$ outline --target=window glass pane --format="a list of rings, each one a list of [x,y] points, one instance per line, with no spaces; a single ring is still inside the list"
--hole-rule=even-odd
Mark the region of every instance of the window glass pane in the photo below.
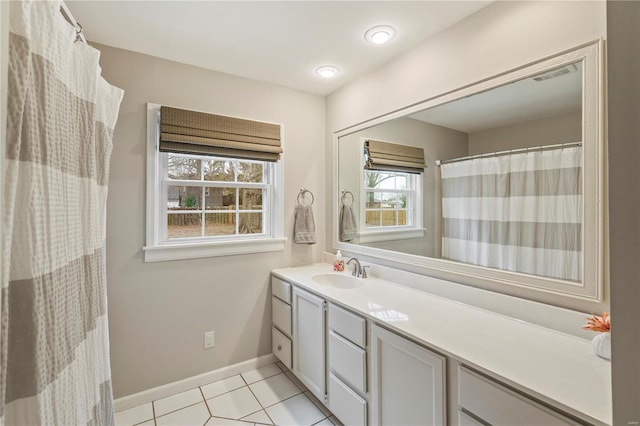
[[[201,208],[202,194],[203,188],[199,187],[179,186],[169,185],[167,191],[167,206],[168,210],[197,210]]]
[[[258,210],[262,209],[263,189],[249,189],[243,188],[239,190],[240,192],[239,206],[240,210]]]
[[[202,236],[202,226],[201,221],[202,219],[201,214],[168,214],[167,221],[168,224],[167,235],[169,239],[177,238],[200,237]]]
[[[398,194],[394,193],[382,193],[381,196],[382,201],[381,202],[381,207],[384,208],[390,208],[392,209],[397,208],[398,202],[399,204],[398,198]]]
[[[408,178],[410,178],[406,175],[397,175],[395,179],[395,189],[402,190],[404,190],[408,188]]]
[[[262,222],[262,213],[240,213],[239,216],[240,220],[239,227],[239,233],[244,234],[263,233]]]
[[[394,189],[394,174],[390,173],[380,172],[373,172],[369,171],[365,173],[365,188],[375,188]]]
[[[254,163],[247,163],[237,162],[238,182],[250,182],[259,183],[263,182],[263,165]]]
[[[205,189],[205,209],[210,210],[235,210],[236,200],[236,188],[231,188],[209,187]]]
[[[168,155],[168,176],[170,179],[193,180],[201,180],[201,160],[196,158],[187,157],[170,153]]]
[[[367,226],[380,226],[381,220],[381,213],[383,213],[379,210],[367,210],[366,213],[365,221]]]
[[[381,193],[371,192],[367,192],[365,196],[365,200],[366,208],[369,209],[378,208],[380,207],[381,197]]]
[[[235,211],[227,213],[205,213],[205,236],[235,235],[236,231],[236,227],[235,223],[236,215]]]
[[[382,212],[382,226],[395,226],[397,222],[397,211],[393,210],[387,210]]]
[[[407,219],[408,217],[408,211],[406,210],[399,210],[398,213],[398,225],[407,225],[408,223]]]
[[[365,171],[364,174],[364,187],[367,188],[372,188],[371,183],[375,183],[375,177],[377,173],[378,172],[373,172]]]
[[[409,206],[407,205],[408,199],[408,193],[400,193],[397,195],[398,203],[398,208],[406,208]]]
[[[235,181],[235,169],[233,160],[213,159],[204,159],[203,162],[204,176],[204,180],[209,181],[214,181],[231,182]]]

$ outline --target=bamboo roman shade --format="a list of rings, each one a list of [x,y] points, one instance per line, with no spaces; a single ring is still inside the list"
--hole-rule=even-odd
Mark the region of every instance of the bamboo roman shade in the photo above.
[[[367,140],[365,143],[365,150],[366,156],[365,169],[384,171],[397,171],[413,173],[423,173],[426,167],[423,148],[372,140]]]
[[[159,150],[165,152],[239,158],[273,162],[278,161],[282,152],[280,125],[266,123],[169,107],[161,106],[160,132],[161,130]]]

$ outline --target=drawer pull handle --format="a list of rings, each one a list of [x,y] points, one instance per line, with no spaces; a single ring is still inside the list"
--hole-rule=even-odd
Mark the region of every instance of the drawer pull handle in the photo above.
[[[277,349],[278,351],[282,350],[282,345],[278,345]]]

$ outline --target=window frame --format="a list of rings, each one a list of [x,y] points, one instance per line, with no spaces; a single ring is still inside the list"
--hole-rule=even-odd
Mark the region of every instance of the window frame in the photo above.
[[[286,239],[283,235],[283,181],[282,160],[269,164],[264,173],[269,175],[270,183],[266,192],[269,205],[263,202],[263,214],[264,234],[244,234],[238,235],[167,239],[167,189],[170,181],[165,178],[167,154],[159,151],[160,104],[147,103],[147,181],[146,214],[146,244],[143,248],[145,262],[149,262],[245,254],[278,251],[284,250]],[[252,184],[232,182],[211,182],[176,180],[176,184],[184,186],[197,186],[202,188],[219,186],[230,187],[257,186]],[[268,184],[262,183],[257,185],[262,188]],[[265,220],[266,211],[269,217]],[[237,161],[247,161],[242,158]]]
[[[361,138],[360,145],[361,160],[360,189],[359,227],[358,238],[358,243],[365,243],[406,239],[419,238],[423,237],[426,230],[423,226],[423,208],[424,202],[422,189],[423,185],[424,173],[415,174],[415,173],[374,170],[365,169],[365,164],[364,145],[367,138]],[[366,196],[368,189],[365,185],[365,172],[392,173],[401,173],[409,176],[411,191],[399,191],[411,193],[410,199],[413,204],[411,208],[411,218],[407,217],[409,224],[405,225],[385,226],[371,227],[366,225]],[[382,190],[377,192],[399,192],[394,190]]]

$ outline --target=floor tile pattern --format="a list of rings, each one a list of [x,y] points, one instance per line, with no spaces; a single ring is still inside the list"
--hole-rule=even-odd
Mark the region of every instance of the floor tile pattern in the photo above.
[[[154,426],[172,425],[179,426],[256,426],[266,425],[287,426],[325,426],[342,425],[283,364],[279,362],[250,371],[136,407],[116,413],[115,422],[117,426],[131,426],[135,425]]]

